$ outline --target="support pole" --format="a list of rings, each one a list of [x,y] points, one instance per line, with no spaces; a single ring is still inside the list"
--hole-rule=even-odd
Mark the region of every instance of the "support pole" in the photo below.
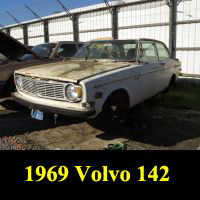
[[[49,41],[49,30],[48,23],[48,19],[47,19],[43,21],[44,31],[44,39],[45,43],[48,43]]]
[[[171,3],[170,10],[169,27],[169,49],[173,59],[177,58],[176,57],[176,40],[177,34],[176,36],[177,28],[177,24],[176,26],[177,20],[177,0],[173,0]]]
[[[23,24],[23,33],[24,43],[27,47],[28,45],[28,29],[27,24]]]
[[[116,6],[115,5],[112,9],[112,35],[113,39],[118,39],[118,12],[119,8]]]
[[[22,25],[20,21],[14,16],[9,12],[7,10],[6,12],[16,23],[22,27]]]
[[[30,6],[25,5],[26,8],[39,20],[42,21],[42,19],[34,10],[29,7]]]
[[[79,41],[79,18],[77,14],[73,14],[72,18],[73,20],[73,32],[74,40],[77,44]]]

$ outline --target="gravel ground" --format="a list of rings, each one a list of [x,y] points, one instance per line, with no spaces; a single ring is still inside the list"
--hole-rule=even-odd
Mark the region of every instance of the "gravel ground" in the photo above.
[[[31,139],[26,135],[21,135],[9,136],[8,134],[2,135],[2,132],[0,135],[0,150],[44,150],[48,149],[39,144],[35,141]],[[0,105],[0,116],[8,115],[12,113],[14,114],[18,109],[22,109],[23,112],[24,108],[19,105],[16,105],[15,103],[11,105],[10,110],[5,108],[6,106],[5,107]],[[12,121],[7,122],[9,123],[5,123],[5,127],[6,126],[10,127],[13,126],[13,132],[16,124]],[[12,102],[11,98],[7,98],[7,99],[2,98],[1,100],[0,98],[0,102],[8,101],[8,103]],[[2,125],[3,123],[3,119],[0,124]]]
[[[20,135],[22,136],[4,137],[1,139],[0,140],[0,150],[45,150],[47,149],[43,147],[36,142],[27,137],[28,136]]]
[[[105,132],[102,127],[99,126],[92,122],[79,119],[74,119],[62,116],[59,116],[57,125],[55,125],[52,115],[47,115],[43,121],[32,120],[30,116],[30,110],[17,104],[10,98],[0,99],[0,149],[5,150],[41,150],[45,149],[56,150],[95,150],[107,148],[109,144],[114,144],[119,142],[127,144],[127,150],[196,150],[196,149],[200,150],[200,112],[189,110],[179,110],[153,106],[145,106],[142,112],[143,120],[146,125],[145,129],[140,131],[136,131],[128,127],[121,126],[120,124],[116,123],[111,131]]]

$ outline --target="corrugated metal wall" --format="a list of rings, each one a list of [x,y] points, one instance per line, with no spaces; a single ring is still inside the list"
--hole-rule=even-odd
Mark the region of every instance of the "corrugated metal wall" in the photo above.
[[[91,40],[97,38],[108,37],[112,37],[111,24],[111,14],[107,9],[106,11],[102,11],[80,15],[79,20],[79,36],[81,41],[86,41]],[[106,30],[106,29],[110,29],[111,30]]]
[[[28,42],[30,46],[34,46],[41,43],[44,43],[44,28],[42,23],[40,22],[38,23],[36,23],[28,25],[28,34],[29,42]]]
[[[72,22],[69,17],[65,17],[61,18],[49,20],[49,38],[50,42],[59,41],[73,41],[73,26]]]
[[[121,7],[118,12],[118,35],[119,39],[145,38],[149,38],[161,40],[169,46],[169,7],[166,5],[165,0],[158,0],[153,2],[147,2],[142,4],[125,6]],[[200,56],[200,0],[185,0],[178,5],[177,18],[177,56],[182,62],[182,72],[185,74],[192,74],[200,75],[200,64],[199,60]],[[105,37],[112,37],[112,16],[109,10],[103,10],[96,12],[92,12],[84,14],[79,13],[78,21],[79,29],[79,41],[87,41],[93,39]],[[64,16],[56,19],[49,19],[48,24],[49,38],[49,42],[66,40],[70,41],[74,40],[73,31],[73,21],[68,17]],[[28,45],[36,45],[44,42],[44,27],[41,22],[28,25]],[[20,27],[10,28],[10,34],[23,43],[23,29]],[[79,12],[97,8],[105,7],[105,4],[100,4],[92,6],[77,9],[71,12]],[[130,0],[126,1],[130,3]]]
[[[200,1],[198,0],[192,0],[190,1],[186,1],[181,3],[178,7],[178,15],[177,19],[178,23],[183,22],[183,24],[178,24],[177,27],[177,48],[184,48],[180,50],[177,50],[177,58],[179,58],[182,62],[182,67],[183,73],[188,74],[196,74],[200,75],[200,50],[197,49],[200,47]]]
[[[15,38],[19,41],[23,43],[24,39],[23,38],[23,31],[22,27],[15,27],[11,29],[10,30],[10,35]]]
[[[121,8],[119,14],[119,38],[124,38],[122,39],[131,38],[147,38],[156,39],[160,40],[164,42],[168,45],[169,41],[169,26],[159,26],[159,25],[151,27],[152,24],[166,23],[169,22],[169,7],[165,4],[162,3],[164,2],[151,2],[149,3],[148,3]],[[144,26],[145,27],[140,27],[140,25]],[[135,26],[137,28],[131,28]]]

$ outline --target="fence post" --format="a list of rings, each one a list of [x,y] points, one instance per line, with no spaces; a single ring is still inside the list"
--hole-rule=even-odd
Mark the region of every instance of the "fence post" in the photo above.
[[[27,24],[24,24],[23,27],[23,33],[24,43],[27,47],[28,45],[28,29]]]
[[[77,14],[73,14],[72,18],[73,20],[73,34],[74,40],[75,42],[79,42],[79,18]]]
[[[48,19],[46,19],[43,21],[44,31],[44,39],[45,43],[48,43],[49,41],[49,30],[48,23]]]
[[[118,39],[118,12],[119,8],[116,6],[115,5],[112,9],[112,38],[114,39]]]
[[[176,36],[177,28],[177,24],[176,26],[177,18],[177,0],[172,0],[174,1],[171,1],[170,11],[169,24],[169,46],[170,52],[172,56],[172,58],[176,58],[176,40],[177,34]]]

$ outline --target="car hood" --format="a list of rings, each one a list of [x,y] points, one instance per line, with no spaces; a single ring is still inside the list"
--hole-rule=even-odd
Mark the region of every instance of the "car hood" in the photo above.
[[[21,56],[25,54],[32,54],[37,57],[39,57],[27,47],[12,37],[0,30],[0,53],[7,57],[8,58],[12,60],[16,60]]]
[[[88,61],[64,61],[66,62],[61,62],[49,64],[42,65],[16,71],[16,73],[20,73],[20,74],[39,78],[46,79],[57,80],[75,82],[97,75],[114,70],[132,65],[132,63],[126,62],[121,62],[115,63],[111,61],[104,62]]]

